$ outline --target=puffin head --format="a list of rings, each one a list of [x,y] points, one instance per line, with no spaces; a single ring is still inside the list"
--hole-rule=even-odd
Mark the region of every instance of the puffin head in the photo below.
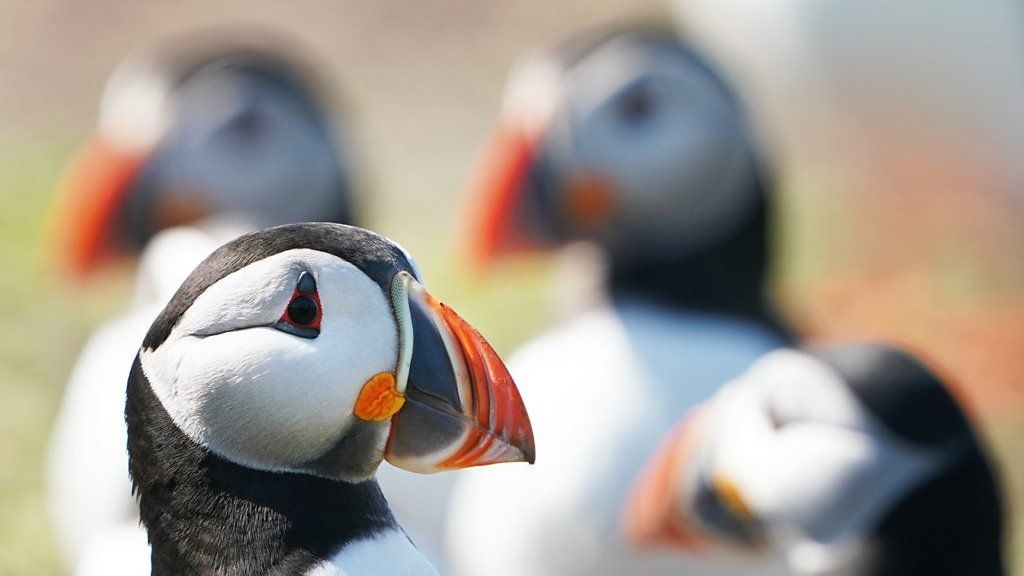
[[[782,555],[796,574],[855,574],[893,576],[901,574],[1002,575],[1002,511],[993,471],[967,418],[939,379],[912,356],[896,348],[877,344],[842,344],[801,351],[787,350],[771,353],[693,412],[670,436],[639,478],[626,511],[626,531],[636,544],[673,546],[696,552]]]
[[[296,473],[355,483],[371,478],[382,459],[415,472],[430,472],[503,462],[534,460],[534,446],[531,425],[517,389],[499,357],[478,332],[423,288],[411,259],[399,246],[376,234],[346,225],[320,223],[287,225],[243,236],[214,251],[190,276],[154,322],[143,343],[129,387],[127,415],[134,476],[138,482],[140,454],[153,450],[145,442],[148,417],[139,399],[152,394],[159,401],[157,407],[191,443],[243,468]]]
[[[725,81],[708,64],[706,60],[670,31],[653,28],[601,30],[574,37],[558,46],[537,52],[515,66],[508,82],[498,128],[471,190],[472,209],[467,244],[477,265],[487,265],[504,255],[555,247],[572,240],[595,241],[609,253],[613,264],[627,268],[648,266],[704,250],[732,235],[749,222],[762,204],[761,178],[753,143],[742,110]]]
[[[103,93],[96,133],[77,156],[52,213],[54,264],[60,272],[82,277],[118,254],[137,252],[156,233],[166,228],[208,220],[243,220],[250,230],[286,223],[315,220],[349,222],[353,216],[349,170],[327,116],[320,86],[306,66],[267,44],[220,34],[171,38],[148,53],[131,55],[112,74]]]

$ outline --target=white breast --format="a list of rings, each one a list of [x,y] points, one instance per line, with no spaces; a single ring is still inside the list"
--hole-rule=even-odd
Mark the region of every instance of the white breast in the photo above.
[[[131,495],[128,471],[127,440],[124,418],[125,393],[129,372],[138,348],[158,308],[150,307],[107,323],[94,333],[80,355],[71,375],[52,435],[48,456],[48,502],[57,543],[67,566],[74,566],[97,534],[120,524],[138,526],[137,509]]]
[[[626,546],[619,534],[621,509],[633,480],[662,437],[681,418],[685,411],[746,369],[758,357],[784,343],[754,325],[701,315],[682,316],[667,310],[645,306],[630,305],[588,313],[565,328],[534,341],[513,357],[509,365],[529,409],[537,441],[536,466],[505,466],[476,470],[466,475],[456,489],[451,509],[449,540],[455,573],[472,576],[671,574],[735,574],[739,566],[693,567],[666,553],[637,554]]]
[[[393,530],[378,535],[370,539],[361,540],[350,543],[328,560],[307,572],[307,576],[434,576],[438,574],[411,542],[406,535],[399,530]]]
[[[138,524],[137,507],[131,495],[124,416],[125,391],[132,362],[152,321],[192,269],[215,248],[245,229],[241,224],[213,223],[205,229],[183,228],[165,230],[152,240],[141,257],[134,303],[131,310],[94,331],[73,367],[52,434],[47,463],[47,498],[57,543],[66,566],[75,567],[86,553],[90,566],[100,566],[106,551],[117,549],[106,544],[101,536],[111,530],[144,535]],[[116,540],[138,543],[144,547],[142,554],[149,557],[144,537]],[[108,574],[121,562],[119,555],[111,554]]]

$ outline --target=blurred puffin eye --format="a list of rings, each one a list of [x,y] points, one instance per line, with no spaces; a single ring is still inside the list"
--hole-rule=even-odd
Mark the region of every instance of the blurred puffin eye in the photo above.
[[[634,87],[624,94],[619,103],[618,110],[620,117],[630,123],[638,123],[647,119],[657,107],[657,99],[652,88],[645,81]]]
[[[267,120],[263,114],[253,106],[247,106],[246,108],[236,113],[228,119],[220,130],[231,139],[243,142],[255,142],[261,139],[267,130],[268,126]]]
[[[291,299],[282,316],[277,322],[274,327],[279,330],[297,336],[305,338],[315,338],[319,335],[322,316],[322,308],[317,291],[315,279],[309,272],[303,271],[300,275]]]

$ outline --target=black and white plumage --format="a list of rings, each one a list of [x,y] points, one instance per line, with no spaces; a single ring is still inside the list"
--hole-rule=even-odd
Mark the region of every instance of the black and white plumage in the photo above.
[[[297,574],[342,575],[435,573],[397,525],[373,477],[381,459],[411,470],[427,472],[500,462],[533,460],[532,430],[520,398],[501,361],[476,331],[420,287],[414,267],[401,247],[371,232],[340,224],[287,225],[244,236],[217,250],[194,271],[149,329],[129,379],[126,412],[131,474],[153,550],[153,574]]]
[[[221,30],[170,38],[149,51],[130,56],[112,73],[103,92],[96,132],[78,156],[52,215],[54,259],[60,273],[88,274],[115,255],[138,252],[160,229],[226,217],[242,220],[256,229],[290,222],[319,221],[352,222],[355,213],[353,162],[344,137],[333,127],[326,88],[310,67],[281,46],[288,46],[272,35],[262,38],[251,30],[243,40],[239,32]]]
[[[1002,511],[997,479],[980,438],[941,380],[910,354],[888,345],[855,343],[771,353],[692,414],[666,442],[639,482],[627,514],[629,530],[637,541],[673,545],[712,553],[783,557],[792,573],[801,575],[884,576],[927,574],[998,576],[1005,574],[1002,552]]]
[[[730,567],[684,566],[670,556],[632,549],[619,535],[619,516],[631,483],[656,443],[682,415],[767,352],[790,343],[789,329],[778,319],[765,292],[770,266],[769,210],[773,197],[740,105],[727,84],[706,61],[674,35],[664,30],[641,28],[586,34],[524,62],[511,77],[495,155],[478,190],[475,236],[469,239],[482,263],[530,249],[551,249],[575,240],[591,241],[606,254],[608,265],[600,302],[530,341],[513,355],[508,366],[520,381],[545,458],[533,469],[481,471],[461,475],[453,493],[447,531],[451,563],[459,574],[478,576],[548,575],[553,576],[644,574],[730,574]],[[507,511],[491,529],[501,542],[474,539],[484,501]],[[416,504],[392,498],[398,517]],[[560,291],[576,298],[577,291],[559,285]]]
[[[485,264],[508,255],[585,239],[597,243],[607,254],[612,295],[641,295],[646,299],[690,309],[746,315],[771,322],[762,288],[769,266],[772,191],[763,156],[752,133],[741,104],[725,79],[699,54],[669,30],[651,27],[603,29],[579,35],[519,63],[510,78],[496,136],[471,200],[477,209],[469,223],[475,259]]]
[[[123,380],[150,324],[191,270],[215,248],[245,232],[290,221],[348,221],[354,216],[356,201],[351,152],[333,122],[323,85],[300,56],[264,39],[244,39],[222,31],[170,38],[148,52],[133,55],[118,67],[106,85],[96,133],[82,152],[68,178],[54,217],[54,260],[62,272],[80,276],[94,272],[115,255],[139,254],[135,294],[127,311],[94,330],[72,370],[50,442],[47,466],[47,496],[56,542],[65,565],[79,576],[133,574],[149,555],[130,493],[123,421]]]

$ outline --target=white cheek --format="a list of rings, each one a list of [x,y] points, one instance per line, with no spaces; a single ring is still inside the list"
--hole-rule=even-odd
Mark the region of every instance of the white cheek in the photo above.
[[[201,335],[215,334],[237,328],[272,324],[281,316],[291,297],[299,268],[296,258],[307,251],[295,251],[290,258],[269,258],[254,264],[219,281],[201,294],[182,317],[174,332],[186,335]]]
[[[294,470],[322,455],[341,439],[353,422],[353,405],[364,383],[378,373],[394,371],[397,361],[397,331],[390,306],[381,289],[354,266],[322,253],[315,257],[306,254],[303,265],[316,275],[323,315],[319,337],[303,338],[264,325],[205,336],[194,336],[188,332],[198,324],[176,328],[171,337],[155,351],[142,353],[143,368],[156,394],[181,430],[196,442],[231,460],[257,469]],[[274,305],[255,307],[278,319],[288,302],[275,296],[266,299]],[[203,310],[224,316],[225,301],[212,297],[199,309],[192,307],[188,314]],[[218,282],[204,297],[217,288],[225,288]],[[228,322],[227,315],[213,323]],[[285,292],[291,296],[291,283]],[[227,287],[237,284],[235,278]]]
[[[359,388],[352,385],[359,376],[342,365],[343,354],[332,354],[329,349],[270,328],[255,328],[208,337],[186,357],[179,368],[179,382],[183,383],[176,396],[188,424],[212,450],[249,465],[264,467],[271,463],[281,466],[295,465],[312,459],[330,448],[350,423],[352,405]]]

